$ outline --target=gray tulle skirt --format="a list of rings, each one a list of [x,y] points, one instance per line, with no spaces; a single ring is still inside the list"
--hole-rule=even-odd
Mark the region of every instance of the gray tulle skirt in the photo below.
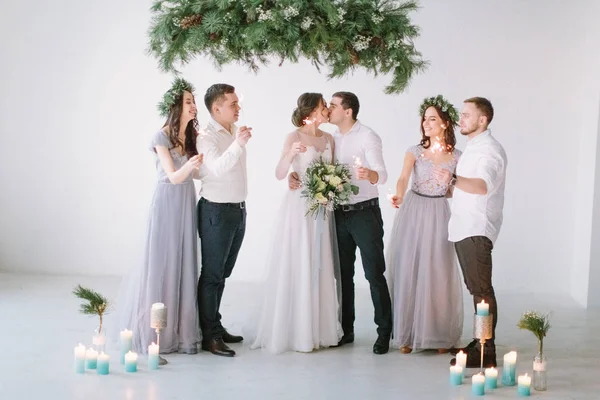
[[[123,282],[118,300],[120,330],[126,328],[133,331],[133,350],[139,353],[146,354],[148,350],[148,345],[156,341],[156,333],[150,326],[150,312],[152,304],[157,302],[164,303],[167,308],[167,326],[162,332],[160,338],[160,353],[180,352],[185,353],[196,353],[200,337],[196,296],[198,273],[198,244],[195,213],[196,199],[193,180],[182,184],[158,183],[151,206],[143,261]]]
[[[462,285],[453,244],[448,241],[448,225],[450,210],[447,199],[424,197],[409,190],[395,216],[390,239],[387,248],[386,260],[393,306],[393,333],[392,346],[397,347],[408,346],[415,350],[449,348],[459,343],[463,325],[463,310]]]

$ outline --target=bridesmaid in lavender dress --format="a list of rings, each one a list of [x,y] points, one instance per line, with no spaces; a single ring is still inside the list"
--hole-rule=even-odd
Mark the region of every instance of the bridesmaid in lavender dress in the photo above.
[[[160,353],[181,352],[195,354],[200,337],[196,304],[196,283],[198,276],[198,265],[195,210],[196,202],[194,181],[203,158],[196,150],[197,122],[196,115],[197,111],[193,93],[193,86],[182,79],[176,79],[172,87],[165,95],[161,108],[167,119],[164,126],[152,138],[150,149],[154,154],[157,173],[157,184],[150,209],[143,263],[122,284],[119,304],[120,328],[133,330],[133,351],[146,355],[149,343],[156,342],[156,334],[150,326],[150,311],[153,303],[164,303],[167,308],[167,325],[160,335]],[[161,357],[161,365],[167,362]]]
[[[405,156],[403,170],[398,180],[396,193],[390,200],[397,209],[387,253],[387,263],[390,276],[389,282],[393,305],[393,333],[392,346],[399,348],[402,353],[409,353],[415,350],[435,349],[444,354],[460,340],[463,322],[462,288],[454,248],[448,240],[448,222],[451,214],[447,198],[449,186],[435,179],[432,173],[433,166],[442,166],[453,173],[461,152],[454,148],[455,143],[454,128],[458,120],[458,112],[441,96],[426,99],[421,106],[421,127],[422,139],[419,145],[409,148]],[[406,191],[412,174],[411,190]]]

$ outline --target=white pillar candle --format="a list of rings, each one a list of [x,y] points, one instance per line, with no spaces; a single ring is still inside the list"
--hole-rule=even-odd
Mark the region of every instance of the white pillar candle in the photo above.
[[[483,374],[479,373],[477,374],[472,376],[472,394],[476,396],[483,396],[484,394],[485,378]]]
[[[512,351],[505,354],[503,358],[503,366],[502,383],[506,386],[514,386],[516,383],[516,367],[517,355],[516,351]]]
[[[159,347],[157,344],[153,343],[152,344],[148,346],[148,367],[151,371],[152,370],[158,369],[159,361]]]
[[[519,376],[517,381],[518,387],[518,394],[522,396],[530,396],[531,377],[526,374],[525,375]]]
[[[493,367],[489,368],[485,368],[485,387],[489,389],[493,389],[497,388],[497,382],[498,370]]]
[[[97,365],[97,360],[98,352],[92,348],[88,348],[86,352],[86,365],[87,369],[96,369]]]
[[[133,332],[131,330],[125,329],[124,330],[120,332],[120,363],[123,365],[125,361],[124,357],[126,353],[132,349],[132,336]]]
[[[463,371],[462,370],[463,380],[466,367],[467,358],[467,354],[460,350],[456,355],[456,365],[458,365],[462,367]]]
[[[74,349],[75,371],[77,373],[84,373],[85,371],[85,365],[86,349],[84,345],[80,343]]]
[[[489,316],[489,304],[485,303],[485,302],[483,299],[480,304],[479,302],[477,305],[477,310],[476,314],[482,316]]]
[[[101,375],[107,375],[109,372],[109,364],[110,356],[104,353],[100,353],[98,356],[97,367],[97,373]]]
[[[136,372],[137,370],[137,361],[138,357],[137,353],[130,351],[125,355],[125,368],[126,372]]]

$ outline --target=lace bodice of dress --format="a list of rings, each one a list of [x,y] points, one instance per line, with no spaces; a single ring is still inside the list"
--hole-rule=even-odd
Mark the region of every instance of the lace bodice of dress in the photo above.
[[[331,162],[333,158],[333,139],[330,134],[325,133],[319,137],[310,136],[299,131],[296,131],[289,134],[284,147],[282,156],[286,154],[289,150],[294,142],[301,141],[307,148],[306,152],[297,154],[292,161],[291,167],[300,177],[302,179],[309,165],[316,159],[322,157],[324,161]]]
[[[436,165],[434,161],[426,157],[424,153],[426,149],[421,145],[416,145],[407,150],[416,156],[416,161],[413,168],[411,189],[416,192],[430,196],[438,196],[445,195],[448,189],[448,185],[440,182],[432,174],[433,167],[437,165],[454,173],[456,168],[456,165],[461,154],[460,150],[454,149],[450,160]]]

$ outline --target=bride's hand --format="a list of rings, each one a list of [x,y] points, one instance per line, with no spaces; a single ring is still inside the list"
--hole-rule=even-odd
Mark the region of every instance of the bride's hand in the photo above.
[[[299,141],[293,143],[289,151],[289,154],[291,158],[292,158],[299,153],[303,153],[306,152],[306,146]]]

